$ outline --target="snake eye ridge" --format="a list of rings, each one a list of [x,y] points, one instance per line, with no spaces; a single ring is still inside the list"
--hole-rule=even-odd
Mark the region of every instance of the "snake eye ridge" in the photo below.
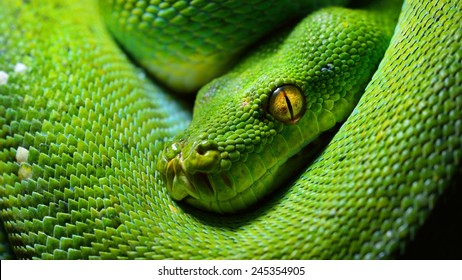
[[[304,115],[306,106],[306,100],[304,95],[301,90],[297,86],[293,85],[284,85],[279,87],[271,93],[269,100],[268,109],[269,113],[276,119],[281,122],[287,124],[296,124],[300,119]]]

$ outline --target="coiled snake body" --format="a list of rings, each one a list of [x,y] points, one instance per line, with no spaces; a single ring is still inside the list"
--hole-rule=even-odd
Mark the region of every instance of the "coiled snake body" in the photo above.
[[[227,216],[207,212],[173,201],[159,170],[179,154],[173,151],[162,152],[172,137],[184,130],[191,120],[188,109],[149,80],[141,69],[134,66],[111,38],[93,1],[26,1],[2,0],[0,14],[0,197],[1,219],[14,255],[19,258],[94,259],[137,258],[159,259],[246,258],[387,258],[411,240],[444,195],[448,193],[461,169],[462,147],[462,52],[461,39],[462,5],[459,1],[405,1],[390,42],[377,69],[366,86],[365,78],[347,79],[352,75],[373,72],[364,70],[375,54],[346,74],[349,59],[364,54],[361,49],[381,45],[383,39],[342,49],[350,36],[341,33],[354,23],[344,8],[328,8],[314,12],[307,21],[316,28],[317,18],[339,18],[334,24],[341,27],[337,43],[321,35],[314,42],[320,49],[308,49],[317,55],[306,65],[291,56],[279,56],[277,63],[260,66],[251,71],[265,78],[279,77],[267,87],[266,80],[256,80],[261,86],[272,91],[282,85],[294,85],[304,92],[317,89],[324,93],[309,100],[297,125],[282,126],[285,117],[270,117],[267,98],[259,97],[264,106],[253,116],[254,120],[270,120],[275,123],[255,132],[252,144],[263,147],[239,150],[237,140],[220,150],[221,170],[231,170],[237,162],[247,160],[255,165],[258,158],[274,160],[269,154],[271,145],[279,145],[277,132],[286,132],[307,120],[307,115],[333,108],[344,96],[322,90],[365,91],[354,110],[329,143],[308,167],[289,184],[284,174],[292,169],[289,163],[279,174],[285,184],[247,211],[235,201],[228,205],[207,203],[198,206],[221,212],[243,211]],[[120,2],[101,1],[99,8],[113,7],[113,14],[103,12],[105,21],[126,50],[140,49],[141,34],[151,26],[167,30],[166,22],[181,23],[187,15],[192,22],[201,22],[212,12],[225,18],[215,2],[195,1],[168,1],[152,6],[145,1],[127,2],[118,10]],[[182,56],[174,50],[195,48],[194,43],[168,48],[159,43],[160,55],[151,55],[146,49],[132,55],[158,79],[177,91],[195,89],[218,72],[223,72],[243,50],[234,51],[242,38],[228,39],[228,43],[219,45],[232,59],[207,51],[213,36],[209,33],[201,41],[206,51],[202,55],[185,53],[207,77],[199,77],[185,65],[171,63],[171,56]],[[225,88],[244,92],[248,85],[231,82],[238,76],[252,76],[243,69],[269,57],[276,46],[283,45],[283,39],[274,39],[225,77],[213,81],[201,91],[196,106],[229,104],[213,94]],[[220,120],[212,119],[215,109],[201,109],[203,121],[192,121],[189,131]],[[220,132],[205,130],[176,137],[183,145],[186,138],[210,139]],[[338,120],[318,116],[320,131],[330,129]],[[302,80],[308,76],[312,85],[323,74],[334,83],[320,83],[312,89]],[[247,19],[251,24],[272,27],[274,23],[260,22],[255,13]],[[157,70],[165,64],[180,76],[180,80]],[[221,142],[201,142],[204,154]],[[297,6],[277,8],[296,15],[303,8]],[[180,173],[189,168],[183,162],[169,166]],[[259,2],[260,11],[271,15],[269,2]],[[349,105],[333,114],[345,117],[353,107]],[[203,160],[195,170],[216,169]],[[254,108],[251,100],[238,100],[242,107]],[[381,30],[369,34],[354,34],[354,38],[374,36]],[[291,104],[289,122],[298,122],[293,113]],[[280,37],[291,41],[288,31],[282,31]],[[227,110],[216,109],[224,119]],[[272,136],[271,140],[260,142],[264,135]],[[260,37],[252,33],[244,33],[243,37]],[[205,8],[194,15],[195,6]],[[167,32],[162,38],[177,38]],[[297,72],[290,69],[290,65],[298,65]],[[324,45],[326,54],[317,53]],[[180,191],[176,198],[183,198],[185,193]],[[350,33],[363,30],[355,26]],[[251,156],[252,151],[266,156]],[[195,118],[202,118],[195,108]],[[337,57],[342,64],[328,58]],[[226,181],[235,177],[221,177]]]

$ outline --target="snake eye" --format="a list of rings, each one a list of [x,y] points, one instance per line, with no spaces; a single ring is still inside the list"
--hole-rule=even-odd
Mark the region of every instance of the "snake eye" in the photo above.
[[[296,124],[300,119],[303,115],[305,111],[306,105],[305,97],[302,92],[299,88],[293,85],[284,85],[277,88],[271,95],[269,99],[269,103],[268,108],[270,114],[276,119],[286,124]]]

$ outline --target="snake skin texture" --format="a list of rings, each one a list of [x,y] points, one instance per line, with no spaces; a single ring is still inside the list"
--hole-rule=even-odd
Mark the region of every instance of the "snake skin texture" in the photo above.
[[[259,207],[249,212],[227,216],[207,213],[175,202],[170,198],[155,166],[165,143],[188,126],[191,117],[189,109],[151,82],[116,45],[106,29],[94,1],[26,1],[2,0],[0,12],[0,191],[0,215],[13,256],[17,258],[70,259],[368,259],[389,258],[398,251],[404,251],[435,208],[457,185],[453,180],[461,173],[462,145],[462,50],[461,41],[462,3],[456,0],[434,1],[405,1],[394,35],[381,63],[352,114],[312,164],[289,185],[277,191]],[[9,250],[5,244],[0,249],[7,259]]]

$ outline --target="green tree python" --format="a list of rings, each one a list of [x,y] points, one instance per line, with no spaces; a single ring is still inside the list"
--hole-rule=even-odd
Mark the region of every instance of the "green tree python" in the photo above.
[[[442,203],[460,195],[455,183],[461,172],[462,146],[462,49],[461,42],[462,2],[454,0],[436,1],[360,1],[365,3],[338,1],[248,1],[244,4],[234,1],[68,1],[0,0],[0,197],[3,257],[58,259],[367,259],[391,258],[405,251]],[[192,117],[181,93],[199,90]]]

